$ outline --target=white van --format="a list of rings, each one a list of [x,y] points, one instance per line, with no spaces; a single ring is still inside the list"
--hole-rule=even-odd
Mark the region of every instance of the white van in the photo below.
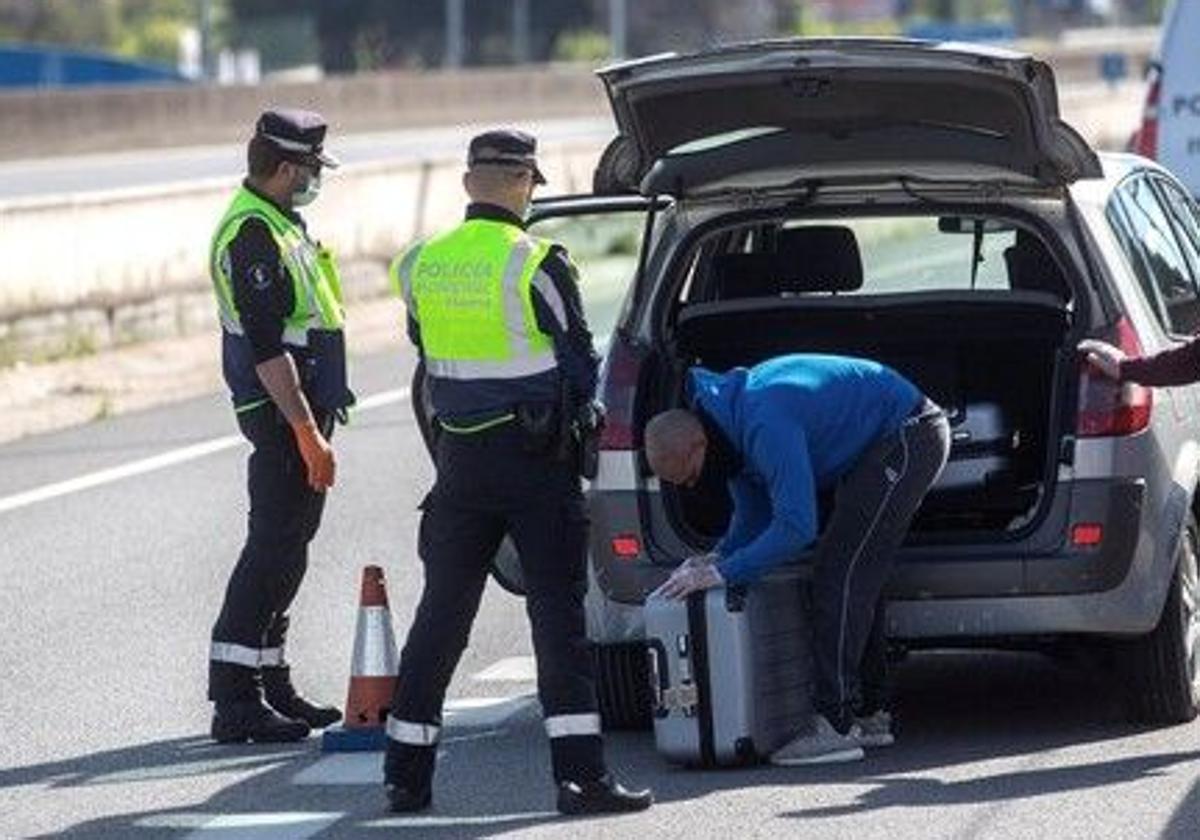
[[[1200,197],[1200,0],[1174,0],[1164,15],[1159,59],[1150,69],[1149,86],[1142,124],[1131,140],[1132,150],[1146,157],[1156,160],[1174,173],[1196,196]]]

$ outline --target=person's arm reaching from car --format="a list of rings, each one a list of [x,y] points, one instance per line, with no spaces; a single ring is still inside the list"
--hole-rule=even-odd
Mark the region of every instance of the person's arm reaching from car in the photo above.
[[[1088,361],[1108,377],[1118,381],[1127,381],[1154,387],[1167,387],[1189,384],[1200,380],[1200,339],[1192,338],[1184,343],[1150,356],[1140,357],[1130,357],[1114,345],[1094,339],[1082,340],[1078,346],[1079,351],[1085,353]]]

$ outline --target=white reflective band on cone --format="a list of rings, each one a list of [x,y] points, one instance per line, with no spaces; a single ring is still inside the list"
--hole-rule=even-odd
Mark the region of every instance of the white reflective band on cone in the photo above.
[[[399,720],[389,715],[386,724],[387,735],[390,739],[399,743],[416,746],[432,746],[437,744],[440,737],[440,727],[432,724],[416,723]]]
[[[218,642],[212,642],[210,650],[210,660],[252,668],[257,668],[265,665],[275,667],[285,665],[283,647],[264,649],[257,649],[232,643]]]
[[[550,738],[577,736],[599,735],[602,731],[599,713],[586,713],[584,714],[560,715],[547,717],[544,722],[547,733]]]
[[[358,617],[352,666],[351,676],[386,677],[395,677],[398,672],[398,657],[392,622],[388,608],[381,606],[361,608]]]

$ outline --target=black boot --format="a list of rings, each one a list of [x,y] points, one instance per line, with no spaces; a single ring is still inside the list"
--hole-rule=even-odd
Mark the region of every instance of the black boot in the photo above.
[[[216,703],[211,729],[212,738],[220,743],[242,743],[247,741],[263,743],[279,743],[300,741],[309,735],[310,727],[306,722],[287,718],[277,714],[257,700],[221,702]]]
[[[339,721],[342,717],[341,711],[334,707],[314,705],[298,695],[290,679],[290,666],[266,667],[261,668],[262,683],[267,704],[277,712],[286,717],[304,722],[313,729],[323,729]]]
[[[431,791],[427,789],[423,791],[415,791],[396,784],[388,784],[386,788],[390,811],[394,813],[415,813],[429,808],[432,802]]]
[[[560,784],[558,793],[557,808],[560,813],[570,815],[635,812],[649,808],[653,802],[653,793],[648,789],[637,791],[629,791],[612,779],[611,774],[594,781],[579,783],[567,781]]]
[[[411,813],[424,810],[432,804],[431,790],[436,760],[436,747],[407,745],[389,739],[385,755],[384,768],[384,777],[390,810],[395,813]]]

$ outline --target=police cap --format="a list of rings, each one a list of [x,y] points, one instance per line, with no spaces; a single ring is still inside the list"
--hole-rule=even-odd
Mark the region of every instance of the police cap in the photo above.
[[[474,137],[470,142],[468,150],[468,166],[489,165],[522,166],[531,170],[536,184],[545,184],[546,180],[536,163],[536,138],[525,132],[513,129],[497,129],[485,132]]]
[[[335,169],[340,164],[336,158],[324,151],[323,144],[327,128],[327,124],[322,116],[314,112],[296,109],[271,109],[262,113],[256,124],[256,135],[269,141],[288,159],[300,163],[317,164]]]

